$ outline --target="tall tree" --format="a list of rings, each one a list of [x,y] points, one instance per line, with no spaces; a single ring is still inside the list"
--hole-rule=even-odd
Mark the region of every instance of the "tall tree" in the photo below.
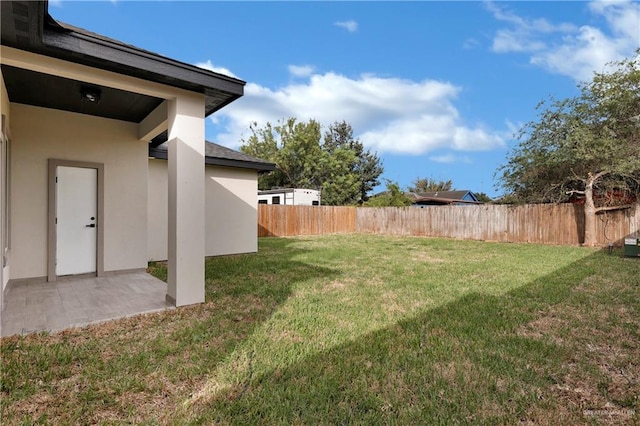
[[[596,245],[596,215],[599,211],[623,208],[640,194],[640,48],[634,57],[610,64],[611,72],[596,73],[592,81],[579,84],[580,94],[573,98],[543,102],[538,105],[538,119],[524,125],[518,136],[519,144],[508,154],[507,162],[497,170],[502,185],[518,199],[527,202],[565,202],[572,196],[584,197],[585,225],[584,245]]]
[[[258,127],[256,123],[251,124],[250,128],[252,135],[247,139],[242,141],[241,152],[276,163],[276,170],[270,173],[261,175],[258,184],[260,189],[270,189],[274,187],[292,187],[321,189],[316,175],[321,163],[322,151],[319,145],[321,135],[320,124],[314,120],[310,120],[306,123],[298,122],[293,118],[279,121],[275,127],[268,123],[263,127]]]
[[[329,126],[325,134],[323,148],[329,152],[344,150],[352,151],[355,156],[348,172],[356,176],[357,186],[357,191],[344,198],[345,204],[363,203],[369,198],[368,193],[375,187],[380,184],[379,177],[383,172],[383,167],[380,159],[376,154],[365,148],[361,142],[353,137],[353,131],[352,126],[344,121],[336,122]]]
[[[439,181],[431,177],[427,178],[417,178],[412,182],[413,186],[408,188],[409,191],[417,193],[426,192],[451,191],[453,187],[453,182],[450,180],[445,181],[439,180]]]
[[[258,179],[258,188],[262,190],[269,189],[276,187],[286,187],[287,178],[283,171],[277,166],[279,160],[279,145],[278,136],[275,129],[272,127],[271,123],[267,123],[264,127],[258,127],[257,123],[253,122],[250,126],[251,135],[247,139],[243,139],[240,149],[242,152],[255,157],[270,161],[276,164],[276,169],[269,173],[261,174]]]
[[[312,119],[307,122],[298,122],[292,117],[275,127],[280,138],[281,144],[276,157],[276,167],[284,173],[289,187],[306,188],[320,188],[322,183],[318,178],[318,173],[323,162],[323,153],[319,143],[321,136],[321,128],[320,123]]]
[[[361,142],[353,138],[353,130],[347,122],[337,123],[329,127],[323,138],[320,125],[317,121],[299,122],[294,118],[279,121],[275,127],[268,123],[263,127],[258,127],[255,122],[250,126],[251,134],[246,140],[242,140],[241,151],[251,155],[276,163],[276,171],[259,177],[259,189],[269,189],[276,187],[291,187],[321,189],[323,204],[334,205],[356,204],[361,201],[372,188],[379,183],[376,178],[383,172],[379,158],[364,148]]]

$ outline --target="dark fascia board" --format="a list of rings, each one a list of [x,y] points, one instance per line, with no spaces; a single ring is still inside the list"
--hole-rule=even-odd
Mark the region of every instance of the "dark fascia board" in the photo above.
[[[194,85],[218,90],[232,94],[242,95],[245,82],[240,80],[155,54],[127,45],[88,34],[66,29],[55,30],[51,27],[45,27],[43,34],[43,41],[45,45],[82,55],[120,64],[126,64],[131,68],[142,70],[153,73],[186,81]],[[153,68],[143,68],[149,65]]]
[[[168,58],[111,40],[57,26],[47,25],[43,31],[43,44],[47,54],[54,55],[60,59],[66,60],[119,73],[157,82],[205,94],[209,92],[225,93],[225,100],[208,106],[205,114],[209,115],[242,96],[244,92],[244,81],[212,72],[201,68]]]
[[[253,169],[262,172],[269,172],[275,170],[275,165],[271,164],[259,163],[254,163],[245,161],[224,159],[217,158],[211,157],[205,157],[205,164],[238,168]]]
[[[210,165],[256,170],[260,172],[267,172],[275,170],[275,164],[269,163],[259,163],[246,161],[226,159],[205,156],[205,164]],[[168,159],[168,151],[166,150],[149,147],[149,156],[157,159],[166,160]]]

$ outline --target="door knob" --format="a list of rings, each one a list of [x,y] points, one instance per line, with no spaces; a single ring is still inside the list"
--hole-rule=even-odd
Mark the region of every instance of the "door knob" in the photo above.
[[[97,226],[94,224],[88,224],[90,225],[86,225],[86,227],[94,228]]]

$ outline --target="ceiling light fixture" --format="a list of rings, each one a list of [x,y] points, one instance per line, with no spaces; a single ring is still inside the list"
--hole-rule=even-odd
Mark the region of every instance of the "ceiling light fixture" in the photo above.
[[[92,103],[99,103],[101,99],[101,93],[100,89],[96,88],[93,88],[85,87],[81,89],[81,100],[84,101]]]

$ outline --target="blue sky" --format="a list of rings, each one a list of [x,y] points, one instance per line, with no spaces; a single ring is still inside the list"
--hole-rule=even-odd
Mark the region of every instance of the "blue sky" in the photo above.
[[[50,14],[56,19],[186,62],[246,80],[245,96],[207,119],[206,139],[237,149],[251,122],[274,123],[283,118],[316,119],[325,126],[342,119],[352,124],[356,137],[382,158],[385,171],[383,177],[407,186],[418,176],[453,181],[455,188],[500,195],[493,174],[515,142],[512,134],[524,123],[536,118],[535,105],[550,95],[560,99],[578,94],[575,84],[604,69],[604,63],[631,56],[640,43],[640,2],[519,2],[213,2],[141,2],[127,1],[83,2],[50,0]]]

